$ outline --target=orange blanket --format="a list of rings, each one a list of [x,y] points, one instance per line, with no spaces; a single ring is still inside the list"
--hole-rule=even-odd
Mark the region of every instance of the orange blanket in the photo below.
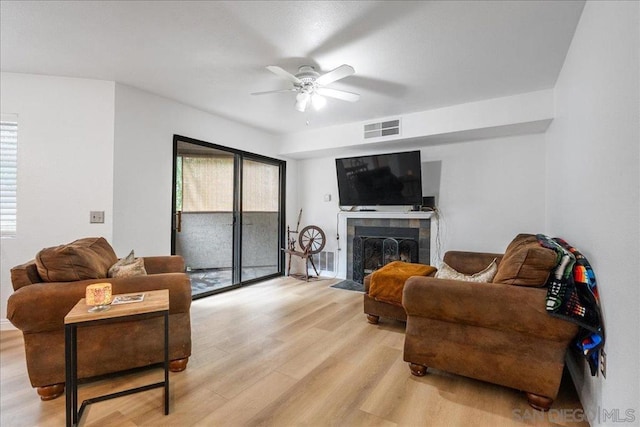
[[[369,296],[379,301],[390,303],[395,305],[402,306],[402,296],[404,284],[409,277],[416,276],[426,276],[436,271],[436,267],[420,264],[408,263],[400,261],[394,261],[373,272],[371,278]]]

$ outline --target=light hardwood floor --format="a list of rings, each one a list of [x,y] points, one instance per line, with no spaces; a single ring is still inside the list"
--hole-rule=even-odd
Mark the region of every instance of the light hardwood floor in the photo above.
[[[296,425],[323,426],[450,426],[577,425],[567,421],[582,409],[570,381],[565,381],[551,413],[545,414],[533,410],[527,405],[525,396],[518,391],[436,371],[419,378],[412,376],[402,357],[404,324],[383,319],[379,325],[368,324],[362,311],[362,294],[328,287],[336,280],[323,280],[307,283],[291,278],[280,278],[241,289],[198,300],[192,304],[192,328],[193,354],[185,372],[171,374],[170,416],[163,416],[161,389],[90,405],[83,419],[84,426],[292,426]],[[29,383],[26,370],[22,337],[18,331],[2,331],[1,336],[1,407],[0,426],[64,426],[64,397],[42,403]],[[80,399],[162,379],[162,371],[154,370],[87,384],[80,387]]]

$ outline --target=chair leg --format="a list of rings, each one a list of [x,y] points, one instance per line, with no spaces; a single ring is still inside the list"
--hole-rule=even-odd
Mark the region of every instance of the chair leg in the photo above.
[[[378,324],[379,322],[379,316],[375,315],[367,314],[367,319],[368,323],[373,324]]]
[[[414,376],[418,376],[420,377],[425,375],[427,371],[427,367],[422,365],[416,364],[410,362],[409,365],[411,372]]]
[[[47,386],[37,387],[36,389],[39,396],[42,401],[47,401],[52,400],[64,394],[65,384],[61,383],[62,384],[55,384]]]
[[[180,359],[172,360],[169,363],[169,370],[172,372],[181,372],[185,370],[186,369],[189,358],[188,357]]]
[[[537,410],[543,411],[545,412],[549,410],[553,402],[553,399],[533,393],[527,392],[526,395],[530,406]]]

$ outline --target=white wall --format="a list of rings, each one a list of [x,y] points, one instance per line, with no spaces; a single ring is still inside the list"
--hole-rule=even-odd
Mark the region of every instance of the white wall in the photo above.
[[[555,89],[556,118],[548,130],[547,178],[548,234],[560,235],[583,252],[592,264],[597,278],[606,331],[607,377],[591,377],[585,365],[573,372],[584,408],[602,416],[591,424],[613,424],[611,417],[605,420],[602,411],[620,410],[620,418],[626,418],[625,411],[633,408],[635,417],[634,425],[640,425],[640,303],[637,268],[640,257],[640,180],[639,163],[640,127],[639,70],[640,2],[587,2]]]
[[[6,301],[13,290],[10,280],[10,268],[34,258],[39,249],[72,241],[78,238],[90,236],[103,236],[110,240],[112,235],[113,175],[114,82],[20,74],[0,73],[1,113],[18,113],[18,146],[17,237],[10,239],[2,239],[0,257],[1,270],[0,281],[1,302],[0,315],[4,323],[6,318]],[[105,210],[105,224],[89,224],[90,210]]]
[[[543,134],[537,134],[430,147],[422,150],[422,158],[426,161],[442,160],[442,166],[439,205],[442,215],[442,250],[464,250],[502,253],[516,234],[524,232],[535,233],[544,230],[544,199],[545,181],[541,166],[544,164],[545,142]]]
[[[149,93],[111,82],[83,79],[8,73],[2,73],[0,82],[2,113],[18,114],[18,236],[13,239],[3,239],[0,243],[1,256],[0,287],[1,301],[0,322],[2,327],[11,327],[6,320],[6,301],[13,291],[10,280],[10,268],[33,258],[40,249],[88,236],[104,236],[112,243],[117,254],[124,255],[134,248],[138,255],[168,254],[170,250],[172,145],[173,133],[277,158],[273,136],[241,124],[226,120]],[[296,161],[287,160],[287,212],[297,212]],[[89,224],[90,210],[105,210],[105,224]]]
[[[545,134],[536,134],[420,148],[422,161],[442,161],[439,208],[442,212],[442,252],[452,249],[502,252],[517,233],[526,232],[544,232],[545,220],[545,178],[544,173],[545,151]],[[336,239],[337,228],[338,196],[334,157],[299,160],[299,202],[304,211],[302,223],[318,225],[326,232],[328,242],[325,250],[336,251],[338,243]],[[345,236],[341,236],[340,247],[346,251]],[[324,194],[331,194],[331,202],[324,202]],[[432,242],[432,260],[435,249]]]
[[[274,136],[250,127],[206,113],[165,98],[121,84],[116,84],[115,97],[114,212],[113,247],[119,255],[126,254],[133,248],[139,256],[170,254],[173,135],[177,134],[224,146],[277,158],[276,140]],[[288,198],[295,193],[295,161],[288,161],[287,167],[288,209],[295,212],[295,197]]]

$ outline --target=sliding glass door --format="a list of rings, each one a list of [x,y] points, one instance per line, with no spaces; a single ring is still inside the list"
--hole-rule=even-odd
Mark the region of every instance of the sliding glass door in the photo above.
[[[280,205],[279,201],[280,183],[280,170],[279,165],[257,160],[250,160],[245,158],[242,162],[242,249],[241,257],[243,281],[265,276],[272,275],[278,272],[281,244],[279,231],[280,219]]]
[[[282,274],[283,258],[281,249],[284,233],[284,203],[283,199],[285,166],[284,162],[179,136],[174,136],[174,178],[172,244],[172,253],[183,256],[191,279],[193,297],[201,297]]]

